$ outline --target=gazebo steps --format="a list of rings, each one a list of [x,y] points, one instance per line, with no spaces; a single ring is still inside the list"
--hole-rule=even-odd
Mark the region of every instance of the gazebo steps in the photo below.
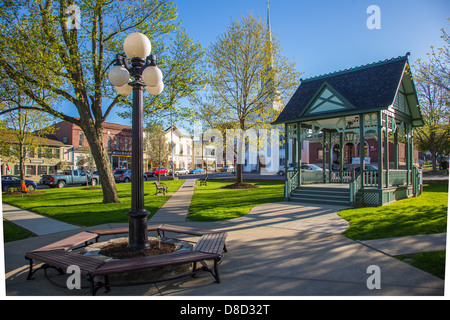
[[[348,185],[340,185],[336,186],[330,185],[304,185],[297,188],[292,192],[290,196],[290,200],[293,201],[305,203],[322,204],[336,205],[345,206],[351,206],[349,199],[350,199]]]

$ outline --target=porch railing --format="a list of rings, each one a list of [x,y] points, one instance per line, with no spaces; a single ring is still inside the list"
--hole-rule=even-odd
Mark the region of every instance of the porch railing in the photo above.
[[[337,183],[349,183],[350,202],[355,203],[357,193],[363,188],[379,188],[379,171],[369,170],[364,170],[358,173],[354,171],[342,171],[344,172],[334,171],[331,172],[327,171],[301,171],[300,184],[306,184]],[[383,170],[383,188],[398,186],[412,185],[413,189],[413,194],[416,196],[422,194],[422,171],[415,167],[411,170]],[[287,171],[286,182],[285,186],[286,190],[286,196],[288,199],[290,195],[299,185],[299,176],[300,172],[298,169],[294,171]]]
[[[405,170],[383,170],[383,188],[411,185],[413,189],[413,195],[417,196],[422,194],[422,170],[414,167],[411,171]],[[378,171],[370,170],[363,170],[362,172],[357,174],[354,179],[349,182],[350,198],[350,202],[353,203],[356,199],[356,195],[358,191],[365,187],[378,187],[379,185]]]
[[[288,199],[293,190],[295,190],[298,186],[298,176],[300,171],[298,170],[294,170],[296,171],[287,171],[286,174],[286,181],[285,185],[286,191],[286,196]]]

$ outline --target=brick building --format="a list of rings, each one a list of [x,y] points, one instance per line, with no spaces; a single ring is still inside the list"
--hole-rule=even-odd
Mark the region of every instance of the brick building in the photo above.
[[[111,164],[113,169],[120,168],[127,168],[131,166],[131,141],[132,133],[131,126],[109,123],[104,122],[103,139],[104,144],[107,148]],[[81,128],[74,124],[66,121],[62,121],[54,125],[55,127],[55,135],[62,143],[72,145],[72,147],[69,151],[70,155],[69,157],[74,166],[74,169],[82,169],[88,163],[90,156],[90,149],[86,138]]]

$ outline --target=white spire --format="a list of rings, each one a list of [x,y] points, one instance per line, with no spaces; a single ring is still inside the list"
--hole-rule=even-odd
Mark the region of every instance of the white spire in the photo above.
[[[270,0],[268,0],[267,3],[267,30],[269,34],[269,40],[271,43],[272,39],[271,31],[270,14]]]

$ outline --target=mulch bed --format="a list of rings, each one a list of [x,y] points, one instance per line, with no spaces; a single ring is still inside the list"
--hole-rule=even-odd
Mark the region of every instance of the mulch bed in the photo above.
[[[223,189],[244,189],[256,188],[260,187],[252,184],[242,183],[235,183],[233,184],[221,187]]]
[[[149,240],[150,246],[149,248],[139,249],[132,249],[128,247],[128,240],[124,239],[123,241],[118,241],[109,245],[107,245],[100,250],[99,254],[109,257],[117,259],[125,259],[129,258],[142,257],[154,255],[171,253],[175,251],[176,247],[173,243],[168,243],[154,239]]]

